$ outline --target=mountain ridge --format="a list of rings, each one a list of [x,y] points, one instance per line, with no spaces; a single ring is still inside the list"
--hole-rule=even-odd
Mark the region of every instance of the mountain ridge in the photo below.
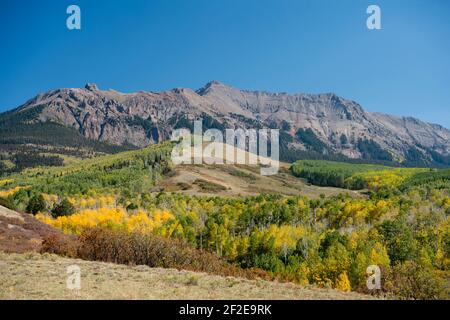
[[[96,84],[89,83],[83,88],[67,88],[51,90],[37,95],[15,109],[0,114],[0,122],[5,129],[12,126],[4,119],[18,119],[26,112],[32,115],[15,122],[23,125],[41,123],[52,123],[73,129],[87,139],[118,146],[128,145],[140,148],[169,139],[174,128],[191,127],[194,119],[203,118],[205,128],[279,128],[281,132],[281,146],[294,159],[313,153],[317,157],[327,157],[331,155],[348,159],[371,161],[392,161],[405,164],[426,166],[437,165],[450,165],[450,130],[441,125],[422,121],[417,118],[394,116],[378,112],[368,112],[357,102],[343,98],[333,93],[311,94],[241,90],[214,79],[195,91],[188,88],[176,88],[161,92],[140,91],[132,93],[123,93],[110,89],[101,91]]]

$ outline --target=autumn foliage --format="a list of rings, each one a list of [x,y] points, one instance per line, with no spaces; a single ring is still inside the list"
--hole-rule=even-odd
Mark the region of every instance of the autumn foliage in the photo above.
[[[298,195],[289,196],[261,194],[257,196],[236,198],[193,196],[151,190],[155,183],[170,167],[169,159],[170,147],[145,149],[124,154],[84,160],[78,165],[31,171],[0,183],[0,190],[12,205],[29,212],[39,211],[37,219],[80,239],[75,245],[55,239],[46,239],[45,246],[48,251],[104,261],[190,269],[221,274],[254,275],[254,269],[261,270],[261,275],[307,285],[336,288],[343,291],[356,290],[373,294],[390,295],[411,299],[432,299],[440,296],[445,290],[440,280],[450,279],[450,171],[421,168],[392,168],[376,165],[361,165],[319,161],[299,161],[292,166],[292,172],[312,184],[345,188],[336,196],[319,196],[313,199]],[[382,290],[366,291],[367,269],[371,265],[378,265],[383,272]],[[74,210],[54,210],[64,200],[64,207]],[[59,216],[56,212],[74,213]],[[414,276],[407,275],[414,270]]]
[[[70,238],[53,235],[45,239],[41,251],[94,261],[101,261],[132,265],[146,265],[151,267],[170,268],[200,272],[224,276],[244,277],[250,279],[257,279],[274,280],[273,276],[262,270],[254,268],[244,269],[231,265],[210,252],[198,250],[183,242],[154,235],[149,233],[135,232],[129,232],[125,230],[111,230],[98,227],[96,228],[87,228],[76,238]]]

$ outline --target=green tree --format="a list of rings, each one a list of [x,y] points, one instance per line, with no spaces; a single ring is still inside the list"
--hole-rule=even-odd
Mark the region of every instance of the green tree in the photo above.
[[[402,263],[408,260],[412,260],[414,257],[416,249],[415,247],[414,238],[411,230],[407,223],[402,219],[397,219],[395,220],[388,220],[384,222],[380,225],[378,229],[380,233],[383,237],[388,250],[389,257],[391,261],[392,265],[394,265],[398,262]]]
[[[61,200],[61,202],[55,205],[51,212],[53,217],[56,218],[62,216],[67,216],[72,214],[75,212],[75,208],[73,206],[68,200],[68,199],[65,198]]]
[[[341,145],[345,145],[348,144],[348,139],[346,135],[344,134],[343,133],[340,137],[340,141]]]
[[[0,196],[0,206],[2,206],[12,210],[15,210],[15,205],[11,198],[1,198]]]
[[[46,208],[46,204],[42,194],[38,194],[40,195],[35,195],[30,199],[26,208],[26,211],[33,214],[34,215],[41,211],[45,210]]]

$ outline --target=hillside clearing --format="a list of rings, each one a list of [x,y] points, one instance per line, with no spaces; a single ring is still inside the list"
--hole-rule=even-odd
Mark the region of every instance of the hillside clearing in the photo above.
[[[300,195],[318,199],[321,194],[328,196],[333,196],[343,193],[348,193],[357,198],[363,197],[360,193],[348,190],[330,187],[321,187],[309,185],[303,180],[292,175],[287,164],[281,164],[278,174],[270,176],[264,176],[260,175],[258,166],[238,165],[181,165],[175,166],[171,176],[167,177],[156,185],[155,189],[161,189],[167,192],[175,192],[190,195],[219,196],[254,196],[263,193],[269,194],[294,195]],[[195,180],[205,180],[222,188],[216,188],[212,191],[198,186]]]

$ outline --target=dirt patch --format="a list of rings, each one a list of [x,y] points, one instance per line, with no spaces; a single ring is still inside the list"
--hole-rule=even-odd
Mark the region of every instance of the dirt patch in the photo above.
[[[10,219],[14,219],[22,221],[24,221],[24,218],[18,212],[14,211],[2,206],[0,206],[0,218]]]

